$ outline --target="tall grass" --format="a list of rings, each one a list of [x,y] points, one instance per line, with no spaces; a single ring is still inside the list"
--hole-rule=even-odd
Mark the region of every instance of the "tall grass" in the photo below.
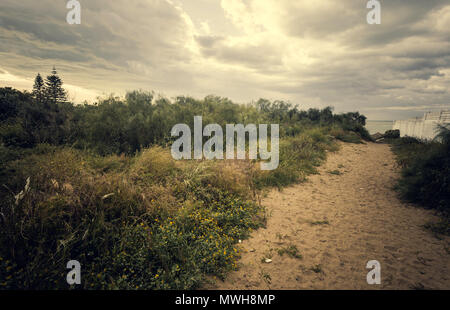
[[[245,238],[251,230],[264,225],[264,209],[245,196],[250,189],[245,188],[246,180],[238,174],[233,175],[223,167],[207,162],[197,163],[176,163],[165,148],[156,147],[143,151],[135,157],[123,157],[119,156],[99,157],[67,148],[55,149],[45,154],[31,155],[8,164],[8,171],[15,171],[3,189],[0,207],[1,220],[0,251],[0,288],[41,289],[68,288],[65,278],[65,264],[72,259],[79,260],[82,266],[83,288],[109,289],[187,289],[197,287],[208,273],[222,277],[233,268],[239,253],[235,245],[239,239]],[[29,178],[29,185],[24,191],[24,180]],[[216,181],[218,172],[223,177]]]
[[[259,188],[270,186],[275,186],[279,188],[295,183],[299,182],[304,180],[308,174],[316,173],[316,167],[320,165],[326,158],[326,151],[335,151],[339,148],[332,136],[326,134],[327,130],[324,126],[323,128],[315,128],[309,129],[296,136],[287,138],[281,140],[279,148],[280,152],[280,163],[277,169],[260,174],[255,181]]]

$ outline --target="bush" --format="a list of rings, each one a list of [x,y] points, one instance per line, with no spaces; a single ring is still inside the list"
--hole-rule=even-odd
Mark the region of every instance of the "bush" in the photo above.
[[[411,202],[417,203],[427,208],[439,210],[447,217],[450,212],[450,145],[445,138],[450,130],[444,127],[441,131],[440,135],[442,143],[438,142],[429,142],[429,143],[418,141],[417,139],[408,137],[394,140],[393,145],[393,150],[397,156],[397,160],[402,168],[402,177],[399,181],[397,187],[403,198]]]
[[[403,178],[399,182],[399,187],[404,197],[411,201],[417,202],[427,207],[448,212],[450,204],[450,157],[443,147],[436,146],[417,156],[411,164],[405,168],[402,174]]]
[[[400,131],[398,130],[389,130],[385,132],[383,136],[385,137],[383,138],[390,139],[395,139],[400,138]]]

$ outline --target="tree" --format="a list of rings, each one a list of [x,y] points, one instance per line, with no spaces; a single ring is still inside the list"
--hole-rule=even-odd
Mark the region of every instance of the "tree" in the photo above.
[[[38,73],[35,79],[35,80],[32,93],[34,98],[40,103],[43,101],[45,93],[44,95],[45,86],[44,88],[44,82],[40,74]]]
[[[55,67],[53,67],[53,69],[51,73],[51,75],[47,76],[45,83],[45,93],[46,99],[50,102],[54,104],[66,102],[67,100],[67,93],[62,87],[63,83],[61,79],[57,74]]]
[[[329,106],[320,111],[320,121],[323,123],[328,123],[332,122],[333,118],[333,108]]]

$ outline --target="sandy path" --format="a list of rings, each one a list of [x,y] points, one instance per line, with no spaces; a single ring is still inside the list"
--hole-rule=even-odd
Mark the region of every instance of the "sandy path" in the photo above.
[[[450,238],[438,239],[421,226],[427,222],[438,220],[431,211],[420,209],[400,202],[392,188],[398,173],[393,155],[387,145],[370,143],[365,145],[343,144],[339,152],[330,154],[327,161],[319,170],[320,174],[310,176],[307,182],[287,188],[281,192],[274,190],[263,201],[271,214],[266,229],[261,229],[253,233],[251,238],[242,243],[243,252],[239,270],[231,273],[225,282],[219,281],[210,288],[217,289],[407,289],[415,288],[450,289]],[[381,265],[381,285],[368,285],[366,281],[366,263],[370,260],[378,260]],[[291,245],[296,246],[303,258],[292,258],[285,254],[280,256],[276,250]],[[330,175],[331,170],[341,170],[341,175]],[[270,258],[272,263],[262,263],[262,258]]]

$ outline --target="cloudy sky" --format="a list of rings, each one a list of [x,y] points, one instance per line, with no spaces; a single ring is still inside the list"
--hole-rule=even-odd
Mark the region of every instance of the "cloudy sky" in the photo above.
[[[131,89],[153,90],[166,96],[189,95],[198,98],[211,94],[227,97],[242,104],[260,98],[289,100],[303,108],[333,106],[339,112],[358,110],[373,119],[400,119],[450,107],[450,2],[446,0],[381,0],[381,25],[367,25],[367,0],[118,0],[80,0],[82,16],[81,25],[69,25],[66,21],[66,0],[0,0],[0,86],[11,86],[21,89],[30,89],[37,71],[46,76],[55,64],[73,101],[93,100],[100,95],[114,93],[120,95]]]

